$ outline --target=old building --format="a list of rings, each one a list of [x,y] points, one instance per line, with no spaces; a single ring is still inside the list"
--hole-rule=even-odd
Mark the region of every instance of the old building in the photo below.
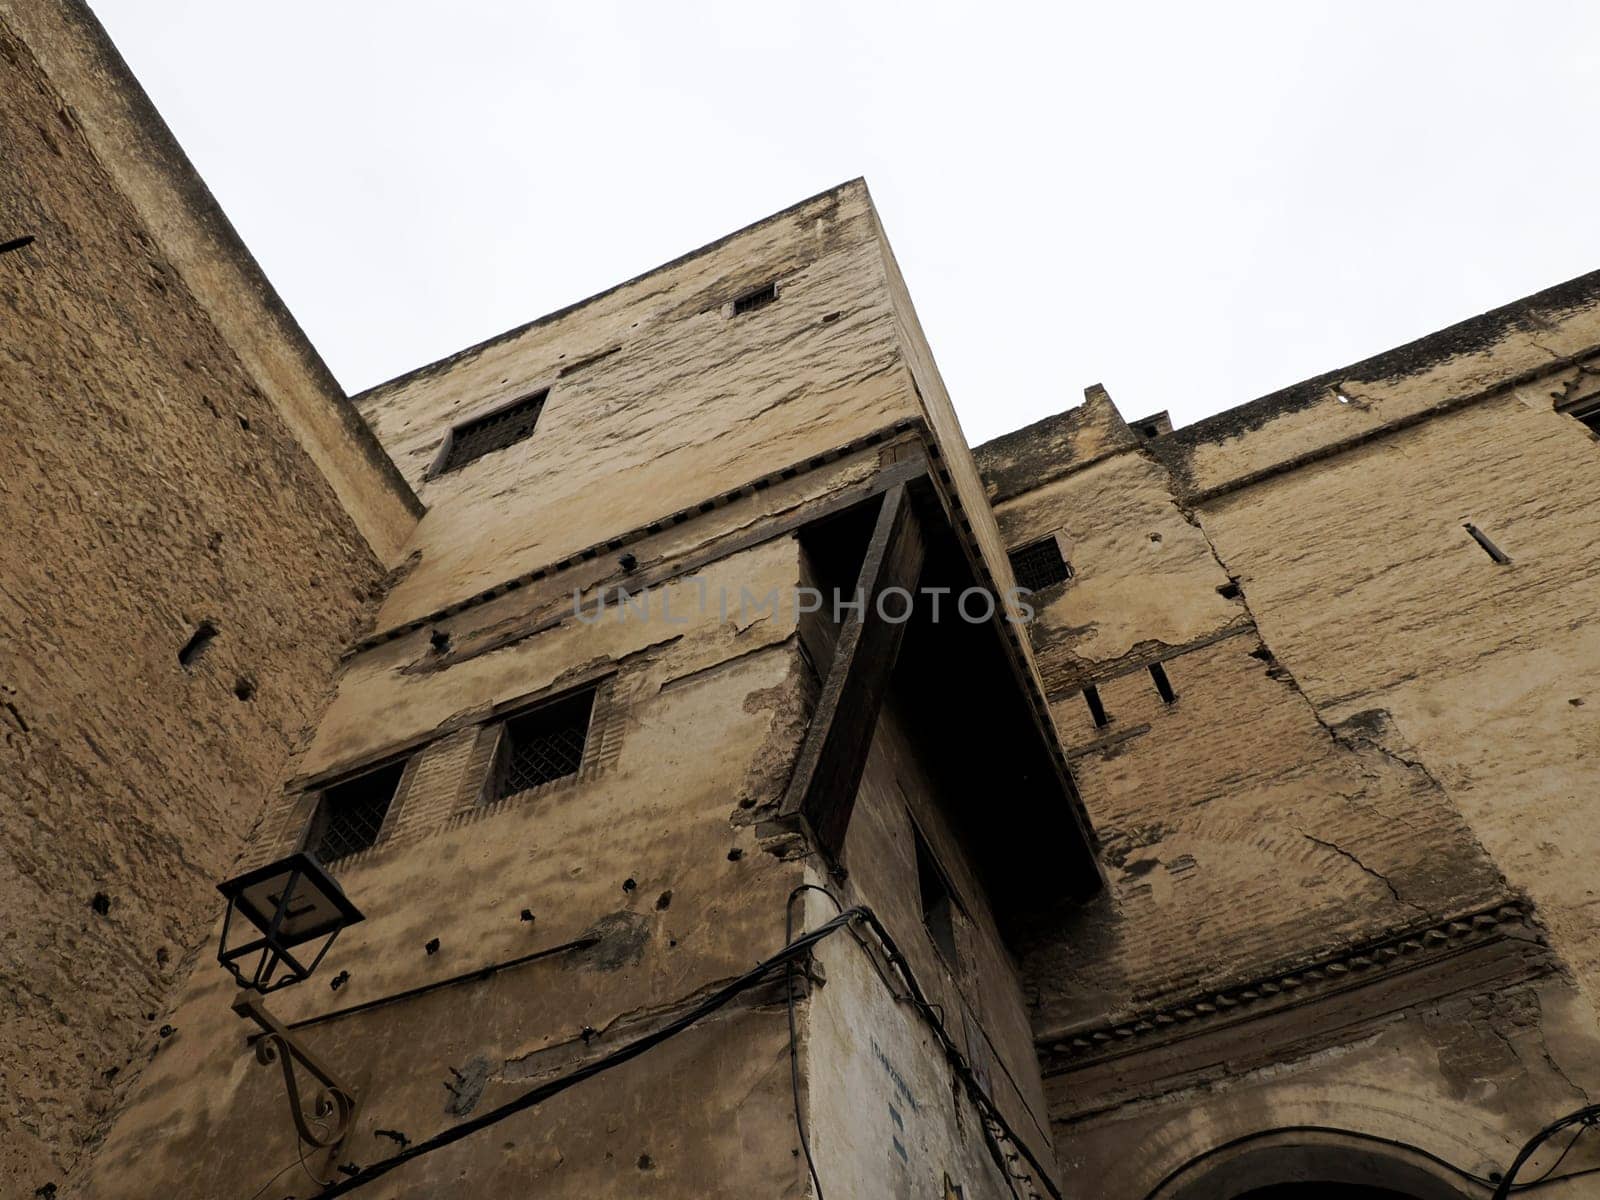
[[[863,182],[849,182],[596,296],[348,399],[332,381],[83,7],[1,0],[0,398],[6,414],[0,806],[0,1196],[19,1197],[789,1196],[1254,1200],[1299,1196],[1485,1198],[1525,1140],[1600,1086],[1594,886],[1600,800],[1591,794],[1600,485],[1600,275],[1589,276],[1180,430],[1158,415],[1126,422],[1101,387],[1061,414],[969,451]],[[331,1153],[314,1144],[337,1121],[302,1068],[303,1131],[280,1070],[216,958],[224,907],[214,884],[304,850],[317,857],[362,912],[313,975],[264,1003],[359,1104]],[[1552,1197],[1596,1195],[1600,1142],[1581,1125],[1540,1151],[1520,1178]]]

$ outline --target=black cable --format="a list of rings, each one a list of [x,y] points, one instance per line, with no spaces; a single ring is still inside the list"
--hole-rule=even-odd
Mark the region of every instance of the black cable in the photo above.
[[[1553,1178],[1547,1178],[1548,1173],[1525,1185],[1515,1184],[1516,1175],[1544,1142],[1563,1129],[1576,1124],[1585,1128],[1600,1120],[1600,1105],[1587,1105],[1550,1123],[1531,1137],[1522,1147],[1495,1189],[1493,1200],[1505,1200],[1512,1192],[1593,1172],[1599,1168],[1593,1168]]]
[[[1586,1122],[1580,1124],[1561,1152],[1550,1166],[1538,1176],[1524,1184],[1513,1184],[1513,1190],[1522,1190],[1548,1180],[1555,1170],[1567,1156],[1581,1136],[1593,1126]]]
[[[890,962],[905,981],[910,1000],[932,1027],[953,1070],[964,1085],[980,1115],[994,1120],[1030,1165],[1038,1183],[1046,1189],[1054,1200],[1065,1200],[1050,1173],[1032,1152],[1025,1141],[1013,1131],[1004,1116],[989,1098],[964,1057],[934,1013],[934,1006],[928,1001],[902,952],[872,910],[864,906],[858,906],[850,912],[859,912],[881,943]],[[1008,1184],[1015,1193],[1014,1183],[999,1148],[989,1136],[985,1123],[986,1138]]]
[[[868,915],[865,909],[853,908],[798,938],[777,954],[738,977],[668,1024],[562,1077],[533,1088],[502,1105],[445,1130],[390,1157],[358,1170],[321,1193],[318,1200],[331,1200],[377,1178],[410,1161],[455,1142],[537,1104],[592,1077],[636,1057],[686,1029],[757,984],[854,919]]]
[[[803,1118],[800,1091],[794,985],[795,963],[791,960],[786,965],[786,1001],[794,1114],[797,1133],[815,1191],[816,1200],[824,1200],[823,1189],[810,1146]],[[785,906],[785,948],[793,944],[793,907],[795,898],[808,890],[820,892],[833,903],[839,915],[843,915],[844,909],[838,899],[825,888],[812,884],[801,884],[790,893]]]
[[[1145,1200],[1152,1200],[1177,1178],[1206,1159],[1263,1138],[1289,1134],[1330,1134],[1378,1144],[1417,1155],[1453,1173],[1459,1177],[1488,1188],[1497,1188],[1504,1180],[1498,1181],[1475,1174],[1438,1155],[1417,1146],[1395,1139],[1337,1127],[1312,1125],[1293,1125],[1262,1130],[1239,1136],[1214,1146],[1168,1173],[1145,1195]],[[1516,1192],[1532,1190],[1582,1176],[1600,1173],[1600,1167],[1591,1167],[1548,1178],[1544,1177],[1522,1184],[1513,1184],[1509,1190]]]

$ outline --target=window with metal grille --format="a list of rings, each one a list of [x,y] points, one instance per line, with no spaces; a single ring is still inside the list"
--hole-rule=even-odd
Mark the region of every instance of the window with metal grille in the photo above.
[[[356,853],[375,844],[398,788],[406,760],[399,760],[324,788],[305,840],[305,846],[320,862],[329,863]]]
[[[738,316],[773,303],[777,298],[776,283],[769,283],[744,294],[734,300],[733,315]]]
[[[564,698],[545,704],[507,720],[504,725],[496,763],[486,794],[489,799],[505,798],[575,774],[582,764],[594,702],[594,689],[590,688]]]
[[[546,388],[510,405],[455,427],[451,435],[449,445],[436,473],[441,474],[456,470],[494,451],[503,449],[530,436],[534,431],[549,392]]]
[[[1033,591],[1039,591],[1069,580],[1073,573],[1070,565],[1062,556],[1058,542],[1053,535],[1011,551],[1009,557],[1018,585]]]

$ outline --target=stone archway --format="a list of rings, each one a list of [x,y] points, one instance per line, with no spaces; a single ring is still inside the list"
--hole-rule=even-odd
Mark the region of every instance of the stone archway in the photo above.
[[[1289,1130],[1248,1138],[1199,1156],[1167,1178],[1146,1200],[1484,1200],[1491,1191],[1438,1159],[1398,1142],[1331,1130]]]

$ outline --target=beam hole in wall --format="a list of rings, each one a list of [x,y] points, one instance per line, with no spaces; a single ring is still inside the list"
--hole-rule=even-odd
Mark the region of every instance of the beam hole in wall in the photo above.
[[[332,784],[323,790],[303,844],[320,862],[329,863],[367,849],[376,843],[398,788],[407,760],[400,759]]]
[[[209,620],[205,620],[199,623],[178,654],[178,663],[186,670],[192,667],[205,653],[220,631],[215,623]]]
[[[777,301],[777,286],[775,280],[751,290],[736,298],[733,303],[733,316],[739,316],[766,306]]]
[[[1148,669],[1157,690],[1164,704],[1170,705],[1175,702],[1177,696],[1168,677],[1163,665],[1159,663],[1151,663]]]
[[[1099,694],[1097,687],[1090,685],[1083,688],[1083,695],[1091,716],[1096,727],[1102,729],[1110,725],[1110,719]]]
[[[1474,524],[1469,522],[1464,523],[1463,528],[1494,562],[1503,565],[1508,565],[1512,562],[1511,558]]]
[[[1225,599],[1234,600],[1242,598],[1242,589],[1238,581],[1231,578],[1228,583],[1217,587],[1216,592]]]

